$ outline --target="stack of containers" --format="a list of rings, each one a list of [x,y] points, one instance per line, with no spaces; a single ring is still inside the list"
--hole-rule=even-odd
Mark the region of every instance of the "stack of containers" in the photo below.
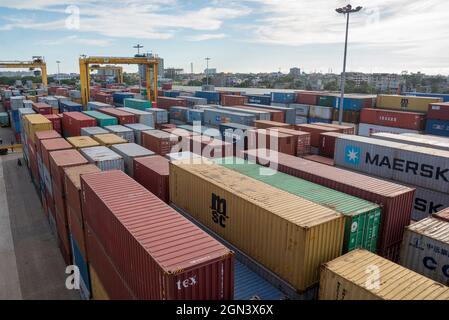
[[[163,109],[168,110],[171,108],[169,107],[177,106],[186,107],[187,105],[186,100],[178,98],[164,97],[158,97],[157,100],[157,107]]]
[[[113,94],[112,93],[113,103],[115,106],[122,107],[124,106],[124,100],[127,98],[134,98],[134,94],[125,92],[115,92]],[[98,96],[96,100],[99,101],[101,101],[102,100],[98,100]],[[108,103],[104,101],[103,101],[102,102]]]
[[[113,145],[118,144],[127,143],[127,140],[124,139],[117,135],[110,133],[106,133],[108,134],[101,134],[92,136],[93,139],[100,143],[100,145],[104,146],[109,147]]]
[[[381,205],[382,211],[378,245],[378,253],[385,257],[393,260],[398,258],[400,245],[405,227],[410,224],[411,213],[413,205],[413,201],[415,193],[415,189],[387,181],[307,160],[300,158],[262,149],[245,151],[245,157],[250,160],[277,170],[281,172],[301,178],[356,197]]]
[[[258,121],[254,121],[254,126],[259,129],[277,128],[281,128],[292,129],[292,125],[290,124],[273,121],[261,120],[256,120]]]
[[[133,164],[134,160],[141,157],[146,157],[155,155],[155,153],[141,146],[134,143],[127,143],[123,144],[119,144],[111,146],[111,149],[122,157],[124,161],[124,167],[125,171],[130,177],[134,177]]]
[[[169,160],[164,157],[157,155],[135,159],[133,165],[134,179],[153,194],[166,203],[169,203]]]
[[[117,118],[108,115],[97,111],[83,111],[83,113],[96,120],[98,126],[102,127],[115,125],[119,124]]]
[[[97,92],[93,95],[93,99],[96,101],[111,105],[115,102],[114,101],[112,94],[107,93],[103,92]]]
[[[319,265],[338,257],[341,253],[343,242],[344,217],[333,210],[316,204],[237,173],[217,165],[202,162],[198,164],[185,164],[180,161],[170,162],[170,200],[174,205],[187,213],[200,223],[246,254],[290,284],[301,294],[318,283]],[[291,241],[285,241],[280,239],[291,239]]]
[[[427,116],[426,133],[434,135],[445,136],[449,137],[449,102],[444,103],[434,103],[429,105]]]
[[[134,114],[121,110],[120,110],[113,108],[103,108],[99,110],[99,111],[110,116],[117,118],[118,122],[118,124],[123,125],[127,124],[136,123],[136,117]]]
[[[202,135],[200,136],[195,135],[187,139],[191,142],[188,150],[195,154],[208,158],[220,158],[226,156],[233,156],[234,146],[232,143],[220,140],[222,139]],[[184,148],[183,151],[187,151]]]
[[[188,109],[187,114],[187,121],[185,121],[189,124],[193,124],[195,122],[204,123],[204,110],[196,109]]]
[[[120,110],[134,115],[137,123],[140,123],[154,128],[155,126],[155,120],[153,114],[149,112],[130,108],[119,108],[116,110]],[[154,108],[150,109],[148,110],[154,110],[152,109]]]
[[[169,122],[168,111],[164,109],[156,108],[150,108],[152,109],[147,109],[147,112],[151,113],[153,115],[154,123],[154,124],[158,126]]]
[[[167,90],[163,92],[163,96],[168,97],[176,98],[177,97],[180,95],[180,91],[174,90]]]
[[[196,105],[206,105],[207,103],[207,99],[190,96],[180,96],[177,98],[184,99],[186,102],[186,106],[189,108],[191,108]]]
[[[226,106],[236,106],[243,105],[247,103],[248,103],[248,99],[246,96],[236,95],[222,95],[221,98],[221,105]]]
[[[23,103],[24,108],[32,108],[32,104],[35,103],[31,100],[24,100]],[[4,105],[5,109],[7,108]],[[5,103],[5,101],[2,102]],[[59,113],[59,108],[58,111]]]
[[[141,136],[142,140],[142,146],[162,156],[172,152],[172,148],[178,143],[178,137],[164,131],[156,130],[151,130],[149,131],[143,131]]]
[[[54,215],[60,248],[64,259],[67,265],[72,265],[72,255],[68,220],[67,216],[65,198],[64,168],[86,164],[89,162],[76,150],[62,150],[60,151],[55,151],[50,153],[50,171],[52,183],[52,191],[55,211]]]
[[[93,118],[87,115],[80,112],[64,112],[62,120],[63,128],[63,133],[65,137],[74,136],[81,136],[81,128],[88,127],[93,127],[97,125],[97,121]]]
[[[286,106],[291,103],[294,103],[295,101],[295,94],[293,93],[273,92],[271,94],[271,103],[277,103],[282,104]]]
[[[187,121],[187,116],[189,109],[186,107],[173,106],[169,108],[169,112],[170,122],[172,124],[181,125],[186,123]]]
[[[102,134],[106,134],[110,132],[105,129],[105,128],[98,127],[94,126],[96,127],[87,127],[81,128],[80,132],[82,136],[87,136],[91,137],[95,135]]]
[[[91,111],[94,110],[99,110],[105,108],[113,108],[113,106],[109,104],[108,104],[101,102],[91,101],[87,103],[87,110]]]
[[[255,94],[250,94],[252,95],[246,94],[245,96],[247,97],[249,105],[250,104],[258,104],[267,105],[267,106],[271,105],[271,95]]]
[[[449,102],[449,94],[430,93],[411,92],[407,92],[403,93],[407,96],[411,96],[426,97],[432,97],[439,98],[443,99],[443,102]]]
[[[52,96],[47,96],[43,98],[44,102],[52,107],[52,113],[54,114],[59,113],[59,103],[58,99]]]
[[[87,246],[91,271],[96,278],[92,285],[101,284],[110,299],[150,299],[154,300],[191,299],[200,299],[227,300],[233,298],[233,253],[172,209],[127,175],[118,171],[81,175],[82,206],[86,221]]]
[[[441,197],[447,197],[449,193],[449,151],[435,149],[395,142],[358,136],[350,136],[348,135],[337,138],[335,157],[335,161],[336,165],[355,171],[358,171],[407,184],[416,188],[416,193],[413,218],[418,219],[423,217],[423,208],[429,216],[436,209],[441,209],[436,205],[441,203]]]
[[[64,100],[59,102],[59,109],[60,113],[73,112],[79,112],[83,111],[83,107],[81,104],[68,100]]]
[[[49,115],[53,114],[53,110],[51,106],[45,103],[33,103],[32,106],[33,110],[37,113],[44,115]]]
[[[248,106],[255,107],[267,110],[274,110],[278,111],[283,112],[284,116],[284,120],[280,122],[284,122],[292,125],[296,124],[296,112],[295,108],[289,106],[293,105],[295,104],[289,104],[285,107],[284,104],[278,105],[280,104],[268,106],[256,104],[245,104]]]
[[[307,132],[311,133],[311,140],[310,145],[315,148],[319,148],[320,146],[320,134],[327,132],[338,132],[337,128],[328,127],[312,124],[303,124],[299,125],[296,125],[296,130]],[[313,151],[312,153],[318,153],[314,151]]]
[[[294,143],[296,144],[295,151],[294,155],[299,156],[303,156],[309,154],[310,154],[311,146],[310,144],[311,140],[311,135],[309,132],[305,132],[291,129],[283,128],[278,128],[274,127],[276,128],[270,128],[268,129],[272,131],[274,130],[278,131],[280,133],[291,135],[294,137]]]
[[[11,125],[13,129],[16,134],[20,134],[21,132],[22,124],[22,120],[25,115],[30,114],[35,114],[34,110],[30,108],[22,108],[20,109],[11,111]]]
[[[104,128],[108,131],[124,139],[128,142],[130,143],[134,143],[135,141],[134,132],[133,130],[122,125],[115,125],[111,126],[105,126]]]
[[[221,109],[204,109],[204,124],[206,125],[218,127],[222,123],[227,123],[231,122],[245,125],[252,126],[255,120],[256,120],[256,116],[252,114],[239,113]]]
[[[317,105],[319,106],[311,105],[309,109],[308,122],[309,123],[323,122],[326,123],[332,123],[333,115],[333,107],[325,106]]]
[[[359,135],[365,136],[369,136],[374,133],[380,132],[399,133],[418,133],[425,129],[426,115],[422,113],[407,111],[386,110],[380,109],[365,108],[361,110],[359,129]]]
[[[16,110],[22,108],[23,108],[23,102],[25,99],[25,97],[23,96],[12,96],[10,99],[10,106],[11,110]]]
[[[92,164],[87,164],[85,165],[69,167],[64,169],[65,182],[66,206],[67,215],[69,226],[73,263],[78,266],[80,273],[80,288],[81,294],[84,299],[89,299],[91,296],[91,284],[88,263],[88,255],[86,246],[85,233],[86,231],[84,215],[81,205],[81,182],[80,177],[82,174],[97,173],[102,171],[99,168]]]
[[[293,124],[307,124],[309,115],[310,105],[305,104],[293,103],[295,104],[290,104],[289,107],[295,109],[295,123]]]
[[[344,96],[343,107],[343,122],[352,123],[356,124],[360,122],[360,113],[362,109],[367,108],[374,108],[376,104],[376,95],[366,95],[348,94]],[[338,95],[335,100],[334,120],[337,121],[339,120],[340,97]]]
[[[134,131],[134,140],[138,145],[142,145],[142,133],[143,131],[147,131],[154,130],[154,128],[152,127],[150,127],[140,123],[137,123],[133,124],[129,124],[123,125],[126,127]]]
[[[202,98],[206,99],[208,104],[220,104],[220,93],[215,91],[196,91],[195,93],[195,97]]]
[[[423,97],[418,97],[395,95],[387,95],[381,94],[377,96],[377,100],[376,107],[380,109],[389,109],[403,111],[409,111],[416,112],[427,113],[428,111],[429,104],[436,103],[440,103],[443,101],[441,98]]]
[[[244,106],[239,106],[225,107],[219,106],[216,108],[223,110],[229,110],[227,111],[242,113],[247,114],[251,114],[255,116],[257,120],[265,120],[270,121],[271,119],[271,115],[268,111],[262,110],[256,110],[250,107]]]
[[[221,140],[235,144],[234,151],[237,152],[237,150],[247,150],[248,146],[248,131],[256,128],[252,127],[234,123],[228,123],[219,125],[219,130],[221,134]]]
[[[278,151],[287,154],[291,155],[296,156],[297,152],[298,142],[299,135],[295,135],[281,132],[274,130],[278,128],[273,128],[273,130],[267,129],[257,129],[248,131],[248,149],[256,149],[261,148]]]
[[[108,148],[104,146],[99,146],[95,147],[84,148],[80,150],[81,153],[90,163],[94,164],[103,171],[112,170],[120,170],[124,171],[124,162],[122,157]]]
[[[48,115],[44,115],[44,117],[51,121],[53,126],[53,129],[57,131],[58,133],[62,135],[62,118],[59,116],[55,114],[46,114]]]
[[[135,109],[143,111],[152,107],[151,102],[147,100],[137,99],[130,98],[126,98],[125,100],[124,98],[124,107]]]
[[[249,110],[261,111],[270,113],[270,118],[266,120],[268,120],[280,122],[285,122],[285,112],[282,110],[276,110],[278,109],[264,107],[260,108],[253,104],[247,104],[243,106],[236,106],[240,109]]]
[[[65,139],[77,150],[79,150],[83,148],[90,147],[99,146],[100,144],[92,138],[88,136],[79,136],[75,137],[69,137]]]

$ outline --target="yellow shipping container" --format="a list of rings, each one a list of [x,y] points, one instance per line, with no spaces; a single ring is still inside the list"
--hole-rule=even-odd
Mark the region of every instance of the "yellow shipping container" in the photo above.
[[[110,300],[110,299],[96,272],[90,264],[89,267],[91,283],[92,299],[95,300]]]
[[[23,118],[23,123],[24,131],[27,135],[29,139],[33,142],[35,141],[35,133],[39,131],[53,130],[53,126],[50,120],[49,120],[42,115],[40,114],[28,114],[30,115],[25,115]]]
[[[431,103],[443,102],[441,98],[425,97],[403,96],[401,95],[377,95],[377,108],[384,109],[392,109],[405,111],[409,111],[422,112],[427,113],[430,102]]]
[[[65,139],[74,147],[78,150],[82,148],[98,146],[101,144],[92,138],[88,136],[77,136],[75,137],[69,137]]]
[[[320,265],[340,255],[342,250],[344,227],[344,217],[333,210],[316,204],[225,168],[214,164],[188,164],[181,161],[170,162],[170,201],[176,206],[188,213],[202,224],[281,277],[302,293],[318,281]]]
[[[319,300],[449,300],[449,288],[441,284],[403,267],[377,255],[365,250],[357,249],[323,265],[321,269],[319,296]]]
[[[93,138],[94,139],[99,142],[102,146],[106,146],[108,147],[112,145],[117,144],[128,143],[128,141],[122,138],[117,135],[110,133],[112,134],[102,134],[94,135]]]
[[[37,96],[33,95],[29,95],[31,96],[26,96],[26,99],[29,100],[30,100],[36,103],[37,101]]]

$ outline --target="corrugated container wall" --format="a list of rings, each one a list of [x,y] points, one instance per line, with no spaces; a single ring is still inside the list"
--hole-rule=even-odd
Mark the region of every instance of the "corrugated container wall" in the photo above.
[[[445,103],[440,103],[430,104],[429,107],[427,115],[428,119],[440,120],[444,120],[449,121],[449,103],[447,102]]]
[[[136,158],[134,161],[134,179],[151,192],[163,201],[169,204],[169,160],[164,157],[157,155],[148,157]]]
[[[102,171],[111,170],[120,170],[124,171],[124,161],[122,157],[108,148],[103,146],[95,147],[84,148],[79,151],[87,158],[89,162],[94,164],[98,166]]]
[[[133,164],[134,160],[140,157],[151,156],[155,154],[155,153],[145,148],[134,143],[126,143],[124,144],[119,144],[111,146],[111,150],[122,156],[124,160],[125,171],[128,175],[132,177],[134,176],[133,171]]]
[[[360,121],[362,123],[372,124],[376,125],[392,127],[415,130],[424,130],[426,117],[423,113],[412,112],[384,110],[367,108],[361,110]]]
[[[391,109],[407,111],[414,111],[427,113],[429,104],[442,102],[442,98],[420,97],[405,96],[395,95],[378,95],[376,104],[377,108],[384,109]]]

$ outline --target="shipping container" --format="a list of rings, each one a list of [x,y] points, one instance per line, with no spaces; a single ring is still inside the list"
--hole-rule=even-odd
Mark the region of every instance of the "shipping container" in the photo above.
[[[418,186],[445,193],[449,193],[449,152],[445,151],[370,138],[348,135],[337,138],[335,158],[336,165],[355,171],[358,171],[396,181]]]
[[[258,121],[254,121],[254,126],[259,129],[278,128],[282,128],[291,129],[294,127],[290,124],[277,122],[273,121],[261,120],[256,120]]]
[[[179,98],[184,99],[186,102],[186,106],[190,108],[196,105],[203,105],[207,104],[207,99],[190,96],[179,96]]]
[[[87,208],[85,215],[89,226],[120,275],[137,299],[203,299],[224,300],[233,299],[233,253],[179,214],[131,178],[118,171],[112,171],[82,176],[83,208]]]
[[[196,91],[195,93],[195,97],[202,98],[206,99],[208,104],[219,104],[220,102],[220,93],[215,91]]]
[[[58,133],[62,134],[62,118],[55,114],[47,114],[49,115],[44,115],[44,117],[51,121],[53,128],[53,130],[57,131]]]
[[[291,284],[301,293],[318,282],[318,271],[320,264],[340,255],[342,249],[344,222],[344,217],[332,210],[295,196],[217,165],[207,164],[184,164],[180,162],[170,162],[170,201],[176,206],[188,213],[202,224]],[[284,241],[287,237],[290,241]]]
[[[367,108],[362,110],[361,111],[360,118],[360,122],[364,123],[377,125],[391,127],[415,130],[424,130],[426,117],[423,113],[400,111]]]
[[[101,112],[95,111],[83,111],[83,113],[95,119],[96,121],[98,126],[103,127],[108,126],[115,125],[119,124],[117,118],[108,115]]]
[[[427,119],[426,128],[426,133],[429,134],[449,137],[449,121],[445,120],[441,120]]]
[[[86,260],[83,256],[80,247],[81,246],[77,241],[71,233],[70,236],[70,240],[72,256],[72,263],[78,267],[80,277],[79,278],[79,284],[80,296],[82,300],[90,300],[91,294],[90,295],[91,289],[90,282],[89,269],[88,264]],[[69,225],[70,223],[70,218],[69,219]],[[76,226],[76,224],[73,225]],[[69,216],[70,217],[70,213]]]
[[[22,119],[24,132],[30,140],[34,143],[35,135],[36,132],[41,131],[53,130],[52,123],[42,115],[38,114],[25,114]]]
[[[111,146],[111,150],[122,156],[124,163],[125,173],[134,178],[133,169],[133,163],[135,159],[142,157],[152,156],[156,154],[155,153],[141,146],[134,143],[126,143],[122,144],[118,144]]]
[[[87,115],[80,112],[64,112],[62,120],[63,128],[63,132],[65,137],[74,136],[81,136],[81,128],[88,127],[93,127],[97,125],[97,121],[93,118]]]
[[[426,135],[412,136],[408,136],[400,134],[384,133],[375,133],[370,136],[377,139],[390,141],[407,144],[425,147],[442,150],[449,151],[449,139],[446,141],[438,141],[433,139],[429,139]]]
[[[33,109],[36,113],[44,115],[49,115],[53,114],[53,110],[51,106],[45,103],[33,103],[32,106]]]
[[[186,107],[187,105],[186,100],[178,98],[164,97],[160,97],[160,95],[157,99],[157,107],[161,109],[169,110],[171,108],[169,107],[177,106]]]
[[[394,263],[363,249],[359,249],[348,253],[332,261],[325,263],[321,268],[319,296],[319,300],[449,300],[449,288],[445,286]]]
[[[204,109],[204,124],[218,127],[222,123],[238,123],[251,126],[257,118],[252,114],[239,113],[221,109]]]
[[[310,153],[311,146],[310,145],[311,138],[311,134],[307,132],[304,132],[296,130],[284,128],[280,127],[282,128],[269,128],[269,130],[273,130],[275,131],[293,136],[296,142],[295,152],[294,155],[299,156],[305,155]]]
[[[95,127],[87,127],[81,128],[80,133],[81,131],[81,136],[87,136],[91,137],[95,135],[102,134],[106,134],[110,132],[105,129],[100,127],[93,126]]]
[[[378,133],[383,132],[396,134],[407,133],[415,133],[419,134],[421,132],[420,131],[408,129],[404,129],[395,127],[388,127],[370,124],[363,123],[359,123],[358,135],[366,137],[368,137],[375,133]]]
[[[226,106],[234,106],[243,105],[248,102],[248,98],[246,96],[234,95],[222,95],[221,98],[221,105]]]
[[[289,104],[289,107],[295,109],[296,116],[308,117],[309,115],[310,105],[304,104],[298,104],[292,103],[294,104]]]
[[[309,122],[307,117],[301,116],[296,116],[295,125],[300,124],[307,124]]]
[[[127,143],[127,140],[126,140],[119,136],[115,134],[109,133],[105,134],[101,134],[92,136],[92,137],[95,141],[99,142],[100,145],[104,146],[109,147],[116,144],[120,144]]]
[[[324,123],[318,122],[314,124],[316,125],[333,128],[337,129],[337,132],[345,134],[349,134],[351,135],[355,134],[355,125],[350,124],[346,125],[341,125],[333,123]]]
[[[301,158],[308,160],[322,164],[330,166],[334,166],[335,164],[333,158],[330,158],[318,155],[312,154],[310,155],[306,155]]]
[[[400,264],[405,267],[431,279],[439,282],[445,285],[449,285],[449,222],[437,218],[429,217],[418,222],[412,224],[406,228],[401,248]]]
[[[254,105],[250,105],[246,104],[247,105],[243,105],[235,106],[240,109],[259,111],[264,112],[268,112],[270,116],[267,120],[269,120],[279,122],[285,122],[285,111],[283,110],[279,110],[267,108],[263,108],[255,107]],[[258,119],[261,120],[263,119]]]
[[[168,117],[169,119],[168,112],[169,111],[159,108],[150,108],[152,109],[147,109],[147,112],[151,113],[153,116],[155,124],[161,124],[168,123]]]
[[[119,109],[108,107],[110,108],[104,108],[97,110],[99,111],[110,116],[117,118],[119,124],[122,125],[136,123],[137,120],[135,115],[131,113],[121,110],[117,110]]]
[[[153,194],[163,201],[169,204],[169,160],[164,157],[157,155],[152,156],[137,158],[134,161],[134,179],[148,190]]]
[[[80,150],[81,154],[91,163],[95,164],[98,167],[103,171],[112,170],[120,170],[124,171],[124,161],[122,157],[108,148],[104,146],[94,147],[84,148]]]
[[[319,138],[319,155],[326,157],[332,158],[333,159],[334,157],[336,141],[337,138],[343,134],[339,132],[322,132],[324,133],[320,133]]]
[[[187,107],[182,107],[174,106],[169,108],[169,113],[170,123],[181,124],[185,124],[187,121],[187,114],[189,110]]]
[[[433,217],[444,221],[449,222],[449,208],[445,209],[444,209],[432,215]]]
[[[358,197],[382,206],[382,218],[379,235],[378,250],[383,256],[387,256],[391,248],[396,249],[402,239],[403,232],[406,225],[409,225],[415,192],[415,189],[405,186],[361,174],[287,155],[262,149],[258,150],[250,150],[243,152],[248,159],[281,172],[301,178],[350,195]]]
[[[337,128],[333,128],[328,126],[321,126],[313,124],[303,124],[299,125],[296,125],[296,130],[307,132],[311,133],[311,140],[310,145],[314,147],[319,148],[320,146],[320,135],[321,133],[330,132],[337,132],[338,130]]]
[[[63,138],[55,138],[53,139],[48,139],[40,141],[40,145],[41,157],[43,163],[47,170],[50,170],[50,152],[61,150],[73,149],[73,146]]]
[[[115,108],[111,105],[106,103],[94,101],[89,101],[87,104],[87,110],[92,111],[100,111],[101,109],[108,108],[108,109]]]
[[[59,101],[59,111],[60,113],[73,112],[81,112],[83,111],[83,107],[81,104],[67,100],[63,100]]]
[[[155,118],[153,114],[149,112],[145,111],[141,111],[136,109],[126,108],[117,108],[117,110],[126,111],[124,112],[130,113],[134,115],[137,123],[140,123],[154,128],[155,126]],[[148,109],[151,110],[153,109]]]
[[[280,122],[283,122],[294,125],[296,120],[296,111],[297,110],[292,107],[288,107],[276,106],[272,104],[271,106],[267,106],[258,104],[245,104],[248,106],[255,107],[268,110],[273,110],[280,111],[284,113],[284,119]]]
[[[10,99],[10,104],[11,110],[16,110],[22,108],[23,108],[23,102],[25,99],[25,97],[23,96],[12,96]]]
[[[165,155],[165,158],[170,161],[184,160],[195,159],[200,159],[202,158],[201,155],[196,154],[189,151],[183,151],[179,152],[171,153]]]
[[[358,112],[362,110],[364,108],[374,108],[376,104],[376,95],[363,95],[351,94],[349,95],[345,95],[343,103],[343,110],[346,111],[354,111]],[[337,96],[335,100],[335,104],[334,106],[338,112],[340,106],[340,96]]]
[[[446,103],[434,103],[430,104],[428,109],[427,116],[428,119],[449,121],[449,102],[444,102]]]
[[[133,93],[125,92],[114,92],[112,95],[114,105],[122,107],[124,106],[124,100],[127,98],[134,98],[134,94]]]
[[[249,95],[248,94],[244,95],[248,98],[248,103],[253,104],[260,104],[269,106],[271,103],[271,96],[267,95],[257,94],[253,94]]]
[[[171,134],[167,132],[158,130],[152,130],[148,131],[142,131],[142,146],[154,152],[159,155],[163,156],[168,153],[175,152],[177,151],[175,147],[178,142],[178,137]]]
[[[426,97],[430,97],[439,98],[443,99],[444,102],[449,102],[449,94],[428,93],[411,92],[405,92],[404,94],[407,96],[411,96]]]
[[[176,90],[167,90],[163,92],[163,96],[168,97],[176,98],[179,97],[180,93],[180,91]]]
[[[295,101],[295,94],[293,93],[276,92],[272,92],[271,95],[271,101],[275,103],[286,103],[284,104],[294,103]]]
[[[49,130],[47,131],[39,131],[35,133],[35,145],[36,153],[40,159],[41,156],[41,141],[49,139],[52,139],[61,138],[61,136],[57,131],[53,130]]]
[[[72,148],[74,148],[78,150],[82,148],[97,146],[101,145],[100,144],[92,138],[88,136],[78,136],[76,137],[69,137],[65,139],[74,147]]]
[[[243,106],[242,107],[238,106],[227,107],[217,106],[218,109],[223,110],[240,113],[246,114],[250,114],[255,116],[257,120],[264,120],[269,121],[271,120],[271,116],[269,112],[265,111],[256,110],[252,109],[248,109]]]
[[[326,94],[323,94],[317,95],[317,99],[316,104],[319,106],[328,107],[332,107],[332,109],[335,105],[336,95],[324,93]]]
[[[313,105],[317,105],[318,96],[319,92],[307,91],[298,91],[296,92],[295,93],[296,97],[295,101],[290,102],[292,103],[295,102],[301,104]]]
[[[328,119],[314,118],[310,117],[307,119],[307,123],[309,124],[324,123],[330,124],[332,123],[332,119]]]
[[[443,101],[441,98],[423,97],[404,96],[398,95],[387,95],[381,94],[377,96],[377,101],[376,106],[380,109],[390,109],[408,111],[413,111],[427,113],[430,103],[439,103]]]
[[[152,107],[151,101],[147,100],[137,99],[129,98],[125,98],[124,101],[124,107],[126,107],[139,110],[144,111],[147,109]]]
[[[343,253],[359,248],[363,248],[370,251],[375,252],[377,244],[379,227],[381,218],[381,209],[379,205],[367,201],[323,186],[264,167],[249,161],[235,158],[224,158],[215,161],[222,166],[254,179],[265,183],[276,188],[290,193],[307,200],[325,207],[330,208],[345,216],[345,222],[343,248]]]
[[[129,143],[134,143],[135,141],[134,132],[133,130],[122,125],[114,125],[110,126],[106,126],[104,127],[107,131],[116,135],[127,141]]]
[[[443,193],[420,187],[413,187],[417,189],[416,190],[411,218],[414,221],[419,221],[426,218],[439,211],[445,208],[449,208],[449,198],[447,193]]]
[[[192,109],[188,109],[187,114],[187,123],[192,124],[195,122],[202,123],[204,123],[204,110]]]
[[[107,93],[103,92],[98,92],[93,95],[93,99],[96,101],[112,105],[114,102],[113,103],[113,98],[112,94]]]
[[[221,137],[216,138],[209,136],[201,135],[203,136],[195,135],[189,138],[190,144],[190,148],[187,150],[199,155],[208,158],[220,158],[224,156],[232,156],[234,153],[234,146],[232,143],[221,140]]]
[[[233,123],[227,123],[223,124],[220,124],[219,128],[221,135],[221,140],[231,143],[235,144],[238,149],[242,150],[246,150],[248,146],[248,130],[254,130],[256,127],[249,126]]]
[[[322,106],[315,106],[311,105],[310,107],[309,114],[309,118],[315,118],[320,119],[331,120],[333,117],[333,111],[334,111],[332,107]]]
[[[343,113],[343,117],[342,121],[347,123],[356,124],[360,123],[360,111],[346,110],[344,110]],[[335,109],[334,112],[333,120],[335,121],[339,121],[339,110]]]
[[[147,131],[154,130],[154,127],[151,127],[140,123],[137,123],[133,124],[125,124],[124,126],[133,130],[134,134],[134,140],[136,144],[142,145],[142,134],[140,134],[144,131]]]

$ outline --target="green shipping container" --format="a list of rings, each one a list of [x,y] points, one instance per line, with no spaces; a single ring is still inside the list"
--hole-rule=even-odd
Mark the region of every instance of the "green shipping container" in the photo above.
[[[0,126],[5,127],[9,126],[9,116],[7,112],[0,112]]]
[[[115,117],[107,115],[97,111],[84,111],[82,112],[89,116],[96,119],[97,123],[98,126],[103,127],[113,125],[118,125],[118,121]]]
[[[146,100],[131,98],[127,98],[125,99],[124,100],[124,107],[132,108],[135,109],[139,110],[144,111],[152,106],[150,101]]]
[[[317,105],[322,106],[330,107],[334,107],[335,105],[336,97],[334,96],[323,95],[317,97]]]
[[[363,248],[372,252],[376,251],[379,227],[381,218],[381,208],[376,204],[326,187],[261,166],[252,162],[230,157],[228,158],[216,159],[216,163],[247,176],[288,192],[315,203],[332,209],[342,214],[346,217],[343,253],[359,248]]]

